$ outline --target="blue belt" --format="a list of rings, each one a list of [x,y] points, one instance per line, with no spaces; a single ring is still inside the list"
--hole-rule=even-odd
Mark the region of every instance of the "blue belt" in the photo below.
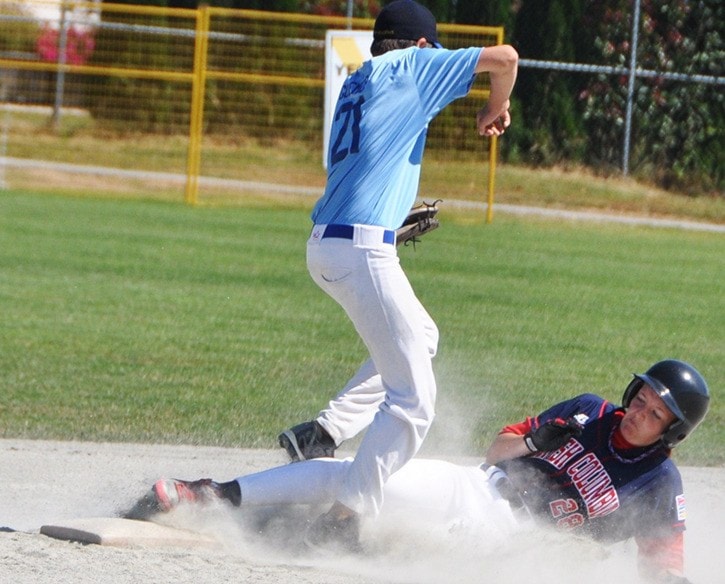
[[[331,238],[339,238],[352,240],[354,236],[354,225],[338,224],[328,224],[322,236],[322,239]],[[387,244],[394,245],[395,243],[395,231],[391,230],[384,230],[382,233],[382,242]]]

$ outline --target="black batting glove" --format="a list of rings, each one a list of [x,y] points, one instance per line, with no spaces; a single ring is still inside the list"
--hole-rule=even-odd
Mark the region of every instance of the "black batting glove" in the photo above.
[[[580,435],[583,429],[583,425],[578,422],[575,418],[572,417],[565,420],[561,418],[557,418],[546,422],[537,429],[524,435],[524,441],[528,449],[532,452],[556,450],[568,442],[570,438],[575,437]]]

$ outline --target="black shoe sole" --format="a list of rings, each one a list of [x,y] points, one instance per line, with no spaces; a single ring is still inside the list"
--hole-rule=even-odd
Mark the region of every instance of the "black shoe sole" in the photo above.
[[[121,517],[126,519],[141,520],[147,520],[161,512],[156,496],[153,492],[149,492],[137,501],[131,509],[121,514]]]

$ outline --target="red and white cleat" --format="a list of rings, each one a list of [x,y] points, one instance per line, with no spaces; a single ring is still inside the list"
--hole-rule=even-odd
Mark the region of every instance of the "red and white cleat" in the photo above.
[[[195,481],[187,481],[176,479],[161,479],[154,484],[152,488],[159,510],[163,512],[167,512],[184,503],[203,503],[222,499],[221,491],[218,484],[210,479],[202,479]]]

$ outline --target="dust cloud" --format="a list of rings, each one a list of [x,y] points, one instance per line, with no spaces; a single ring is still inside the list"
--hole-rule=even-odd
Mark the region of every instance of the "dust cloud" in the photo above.
[[[370,584],[379,583],[420,584],[505,582],[533,578],[573,584],[585,581],[591,584],[638,584],[635,544],[628,542],[606,547],[560,533],[540,531],[525,532],[503,539],[400,522],[363,529],[364,555],[312,553],[301,542],[308,519],[317,511],[293,508],[279,514],[266,510],[242,512],[219,506],[204,509],[182,508],[164,519],[175,526],[186,527],[214,536],[219,542],[218,549],[119,548],[71,543],[40,535],[39,526],[74,518],[113,516],[137,498],[159,477],[228,479],[286,462],[281,451],[230,449],[204,447],[11,440],[0,440],[0,559],[0,581],[19,583],[94,583],[102,580],[122,584],[134,584],[140,581],[172,581],[183,583],[253,582],[263,584]],[[709,584],[723,580],[715,565],[725,537],[722,520],[725,503],[720,495],[725,468],[682,468],[688,502],[688,530],[686,536],[686,567],[693,584]]]

